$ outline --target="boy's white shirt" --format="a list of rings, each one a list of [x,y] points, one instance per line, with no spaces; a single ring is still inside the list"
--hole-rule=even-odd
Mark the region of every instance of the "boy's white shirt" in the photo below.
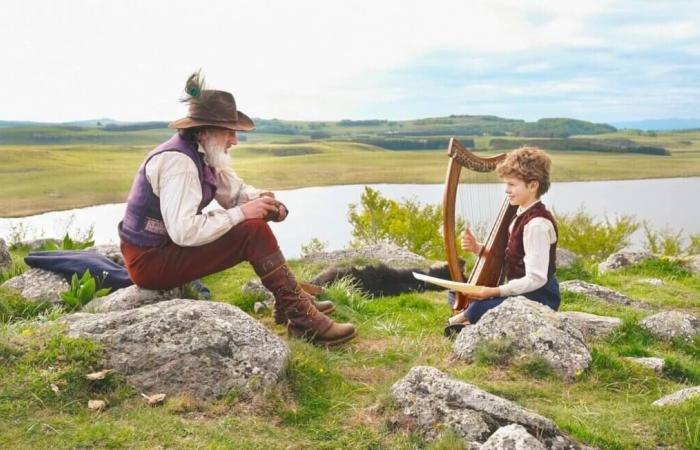
[[[153,190],[154,194],[160,198],[160,208],[165,226],[172,241],[179,246],[200,246],[216,240],[233,227],[243,221],[244,217],[240,205],[260,196],[262,191],[244,183],[230,167],[223,169],[215,169],[217,178],[217,187],[215,198],[224,209],[218,209],[197,215],[197,210],[202,200],[202,194],[198,171],[194,162],[186,155],[179,152],[172,151],[158,154],[146,164],[145,175]],[[198,152],[204,153],[200,145]]]
[[[548,271],[550,246],[557,241],[556,233],[551,221],[543,217],[535,217],[524,226],[523,236],[525,276],[521,278],[510,280],[505,284],[498,286],[502,297],[513,296],[528,293],[540,288],[546,284]],[[520,215],[539,202],[539,199],[527,208],[519,207],[516,216]],[[515,220],[510,225],[508,233],[512,232]]]

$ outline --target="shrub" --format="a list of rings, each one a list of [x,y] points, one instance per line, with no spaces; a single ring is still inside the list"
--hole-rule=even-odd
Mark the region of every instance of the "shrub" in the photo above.
[[[328,241],[322,241],[314,236],[307,244],[301,244],[301,253],[302,257],[307,256],[313,253],[324,252],[328,245]]]
[[[379,192],[366,186],[361,198],[361,209],[355,204],[350,205],[348,216],[350,223],[353,227],[352,233],[353,239],[351,246],[357,247],[387,242],[397,245],[430,259],[445,260],[444,243],[441,231],[443,220],[443,210],[441,205],[424,205],[414,200],[406,200],[399,202],[382,197]],[[457,235],[461,234],[464,228],[464,222],[459,220],[457,224]]]
[[[567,215],[554,213],[557,223],[559,234],[559,245],[576,253],[580,256],[591,261],[600,260],[615,252],[620,250],[629,244],[630,236],[639,228],[639,224],[633,216],[620,216],[614,221],[610,221],[607,217],[599,222],[581,208],[575,214]]]

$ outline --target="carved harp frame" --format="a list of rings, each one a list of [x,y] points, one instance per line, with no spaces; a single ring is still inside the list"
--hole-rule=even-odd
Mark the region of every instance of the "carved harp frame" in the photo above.
[[[499,285],[504,277],[503,265],[508,237],[508,227],[517,210],[517,206],[510,205],[506,198],[503,203],[469,277],[465,280],[459,262],[457,250],[455,205],[460,175],[463,168],[478,172],[491,172],[495,170],[497,165],[506,158],[506,153],[486,158],[477,156],[468,150],[456,139],[452,138],[449,143],[447,154],[449,158],[446,177],[443,201],[443,232],[446,256],[451,279],[460,282],[466,282],[477,285],[494,287]],[[456,313],[466,308],[474,300],[461,293],[457,293],[452,310]]]

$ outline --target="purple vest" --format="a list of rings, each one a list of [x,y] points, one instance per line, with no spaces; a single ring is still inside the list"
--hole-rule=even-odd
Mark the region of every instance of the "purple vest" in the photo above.
[[[519,216],[516,216],[515,222],[511,231],[505,253],[505,271],[506,275],[509,280],[521,278],[525,275],[523,234],[525,226],[529,221],[537,217],[543,217],[551,221],[558,237],[558,231],[555,219],[547,209],[543,203],[539,202]],[[556,253],[557,241],[550,246],[548,274],[548,279],[552,277],[556,270]]]
[[[118,227],[120,238],[133,245],[141,247],[150,247],[164,245],[171,241],[164,224],[160,209],[160,199],[154,193],[151,186],[146,177],[145,172],[146,165],[154,156],[167,151],[176,151],[187,155],[195,164],[197,168],[202,191],[202,200],[198,208],[198,214],[211,202],[216,191],[216,178],[214,170],[205,164],[202,155],[198,152],[196,144],[186,141],[177,134],[150,152],[140,167],[133,182],[127,202],[125,215]]]

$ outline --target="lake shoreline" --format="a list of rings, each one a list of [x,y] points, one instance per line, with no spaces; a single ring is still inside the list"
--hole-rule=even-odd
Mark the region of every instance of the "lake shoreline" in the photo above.
[[[82,203],[78,202],[72,205],[70,204],[62,205],[66,207],[52,209],[38,208],[27,213],[24,211],[20,214],[12,214],[0,216],[0,219],[19,219],[52,212],[58,212],[108,205],[117,205],[125,202],[128,196],[128,191],[124,196],[124,202],[119,202],[111,201]],[[293,187],[286,187],[282,189],[274,189],[275,192],[282,192],[310,188],[326,188],[338,186],[356,186],[379,185],[436,185],[441,183],[422,182],[408,183],[393,182],[389,181],[384,182],[361,183],[344,183],[332,184],[310,185],[301,185]],[[696,175],[684,176],[670,177],[666,176],[658,177],[630,178],[597,179],[579,180],[553,180],[553,186],[562,183],[579,183],[602,182],[630,181],[659,180],[696,179],[700,177]],[[496,180],[489,184],[497,184],[500,182]]]

